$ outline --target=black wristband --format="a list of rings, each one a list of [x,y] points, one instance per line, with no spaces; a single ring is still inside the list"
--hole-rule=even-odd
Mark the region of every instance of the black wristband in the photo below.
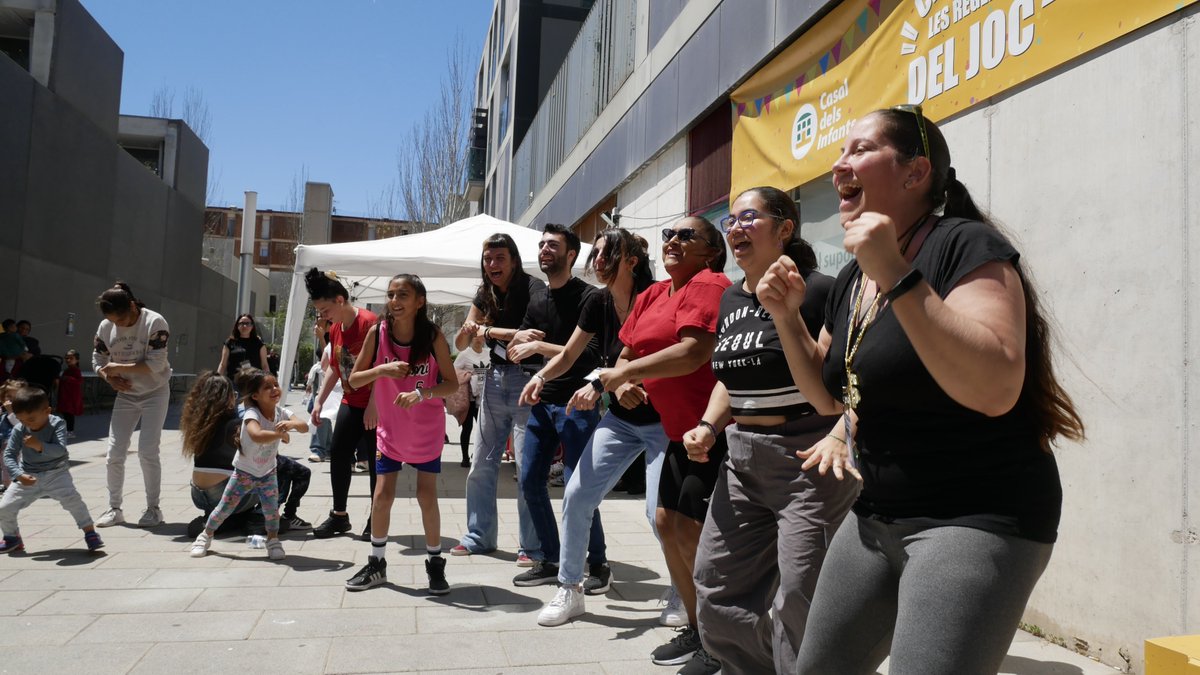
[[[713,424],[712,424],[702,419],[697,422],[697,427],[704,427],[708,429],[713,435],[715,437],[719,435],[718,431]]]
[[[603,384],[599,377],[598,377],[590,381],[592,388],[599,393],[604,393],[605,389]]]
[[[892,289],[882,294],[884,299],[890,302],[894,301],[905,293],[913,289],[919,282],[923,280],[923,275],[919,269],[913,268],[908,272],[894,285]]]

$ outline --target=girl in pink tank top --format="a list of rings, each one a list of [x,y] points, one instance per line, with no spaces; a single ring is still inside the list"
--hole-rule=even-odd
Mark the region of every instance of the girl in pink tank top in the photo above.
[[[348,381],[357,389],[374,382],[374,399],[378,414],[376,468],[378,479],[372,504],[371,533],[372,552],[365,567],[345,583],[348,590],[363,590],[386,582],[385,551],[398,474],[405,463],[417,470],[416,497],[421,508],[428,555],[426,567],[431,595],[449,593],[440,545],[440,512],[437,500],[437,477],[440,472],[445,427],[444,398],[457,391],[458,384],[445,335],[428,319],[425,286],[418,276],[401,274],[392,278],[388,286],[386,311],[377,325],[369,330]]]

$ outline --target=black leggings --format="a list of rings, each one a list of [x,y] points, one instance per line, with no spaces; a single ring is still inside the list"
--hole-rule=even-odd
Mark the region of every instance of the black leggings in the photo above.
[[[469,459],[468,447],[475,419],[478,413],[478,407],[476,401],[472,400],[469,405],[469,409],[461,426],[460,439],[460,447],[464,461]]]
[[[353,467],[356,460],[356,449],[363,444],[373,448],[376,444],[376,434],[374,429],[366,430],[363,425],[365,409],[353,407],[343,402],[338,411],[330,448],[330,476],[334,512],[346,512]],[[376,482],[376,469],[373,455],[368,463],[370,474],[370,490],[369,497],[374,494]]]
[[[708,454],[708,463],[691,462],[682,441],[672,441],[668,443],[666,456],[659,484],[659,507],[677,512],[699,522],[704,522],[708,508],[708,500],[712,496],[721,466],[727,454],[726,436],[724,432],[717,434],[716,441]]]

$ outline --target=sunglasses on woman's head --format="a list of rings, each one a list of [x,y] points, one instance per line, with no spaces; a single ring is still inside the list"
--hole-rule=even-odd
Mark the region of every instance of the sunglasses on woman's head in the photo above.
[[[673,238],[677,237],[681,243],[685,243],[699,237],[698,233],[695,228],[681,228],[677,230],[668,227],[663,229],[661,232],[663,243],[667,243]]]

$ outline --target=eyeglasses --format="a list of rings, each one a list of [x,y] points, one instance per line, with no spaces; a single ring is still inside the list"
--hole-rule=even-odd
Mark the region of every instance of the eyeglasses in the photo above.
[[[908,104],[903,104],[890,108],[895,111],[911,113],[916,117],[918,127],[922,140],[923,156],[930,158],[930,153],[928,140],[922,108],[920,105]]]
[[[667,243],[673,238],[677,237],[682,244],[697,238],[699,235],[695,228],[680,228],[678,231],[670,227],[662,229],[661,234],[663,243]]]
[[[237,322],[238,327],[242,326],[246,326],[248,327],[254,325],[250,322],[243,321]]]
[[[754,209],[747,209],[736,215],[732,214],[723,218],[719,222],[720,226],[723,233],[727,234],[731,232],[736,225],[744,231],[748,233],[753,231],[755,227],[755,222],[760,218],[767,217],[779,220],[784,220],[784,217],[774,214],[764,214]]]

